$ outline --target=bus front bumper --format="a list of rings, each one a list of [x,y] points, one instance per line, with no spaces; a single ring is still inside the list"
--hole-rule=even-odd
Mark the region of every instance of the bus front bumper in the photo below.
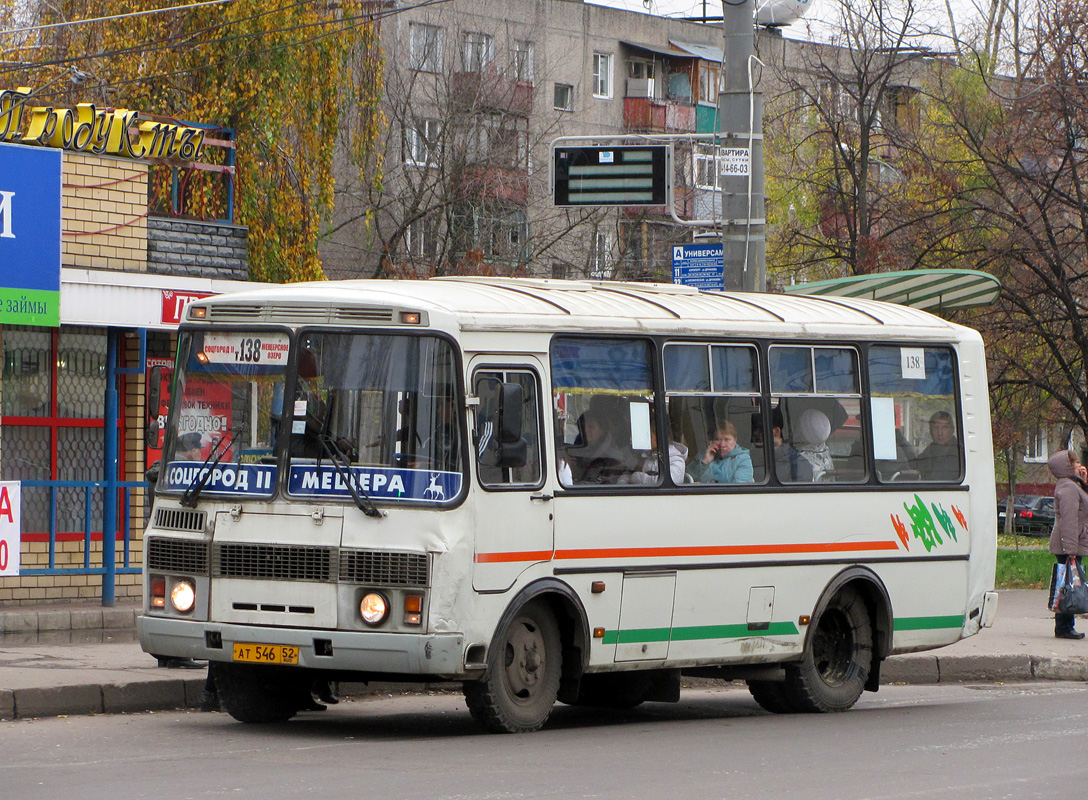
[[[405,676],[419,675],[451,678],[465,673],[463,666],[464,639],[461,634],[416,634],[287,629],[263,626],[237,625],[166,618],[143,615],[137,618],[137,632],[142,649],[149,654],[219,661],[233,661],[233,644],[240,643],[298,647],[298,667]]]

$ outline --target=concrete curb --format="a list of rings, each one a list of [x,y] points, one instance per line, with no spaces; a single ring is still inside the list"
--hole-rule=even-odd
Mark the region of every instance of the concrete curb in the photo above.
[[[193,709],[198,707],[205,679],[202,675],[189,679],[136,680],[123,683],[91,684],[15,690],[0,690],[0,720],[78,715],[139,713],[155,711]],[[937,684],[987,682],[1025,682],[1037,680],[1070,681],[1088,681],[1088,660],[1039,657],[1022,654],[989,656],[938,656],[930,655],[893,657],[885,662],[882,669],[882,684]],[[345,697],[358,698],[381,694],[395,694],[457,689],[457,684],[343,683],[340,690]]]

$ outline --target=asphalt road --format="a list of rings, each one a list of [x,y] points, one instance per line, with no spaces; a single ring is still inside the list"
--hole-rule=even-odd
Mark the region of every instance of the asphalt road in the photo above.
[[[142,798],[282,798],[335,797],[446,800],[512,800],[516,798],[807,798],[1038,798],[1080,794],[1088,769],[1080,752],[1088,718],[1088,688],[1082,683],[890,686],[865,696],[852,712],[824,716],[772,716],[761,711],[742,688],[686,690],[680,704],[650,704],[622,713],[559,706],[541,732],[511,736],[481,734],[457,694],[389,696],[344,704],[276,726],[246,726],[221,713],[173,712],[0,721],[0,792],[18,800],[95,797]]]

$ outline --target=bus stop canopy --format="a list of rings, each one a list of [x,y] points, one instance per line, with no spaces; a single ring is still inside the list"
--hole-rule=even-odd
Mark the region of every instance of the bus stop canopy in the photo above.
[[[785,288],[785,292],[790,294],[849,297],[879,300],[931,311],[973,308],[992,304],[1000,295],[1001,283],[996,277],[982,271],[963,269],[922,269],[871,274],[795,285]]]

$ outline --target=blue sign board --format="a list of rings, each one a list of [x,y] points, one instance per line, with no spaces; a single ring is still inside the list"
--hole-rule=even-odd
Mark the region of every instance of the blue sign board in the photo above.
[[[59,327],[59,307],[61,252],[61,151],[53,148],[42,148],[0,143],[0,324],[19,324]]]
[[[376,500],[415,501],[439,503],[455,498],[461,490],[462,473],[431,470],[367,467],[352,467],[347,471],[356,489]],[[301,465],[293,464],[288,475],[288,492],[291,496],[321,498],[350,499],[350,492],[345,475],[332,466]]]
[[[194,461],[179,461],[169,463],[160,480],[161,488],[174,491],[191,488],[204,479],[202,491],[210,493],[219,493],[268,498],[274,494],[277,471],[277,467],[273,465],[222,463],[213,467]]]
[[[673,283],[700,288],[698,289],[724,291],[723,262],[723,245],[718,243],[676,245],[672,247]]]

